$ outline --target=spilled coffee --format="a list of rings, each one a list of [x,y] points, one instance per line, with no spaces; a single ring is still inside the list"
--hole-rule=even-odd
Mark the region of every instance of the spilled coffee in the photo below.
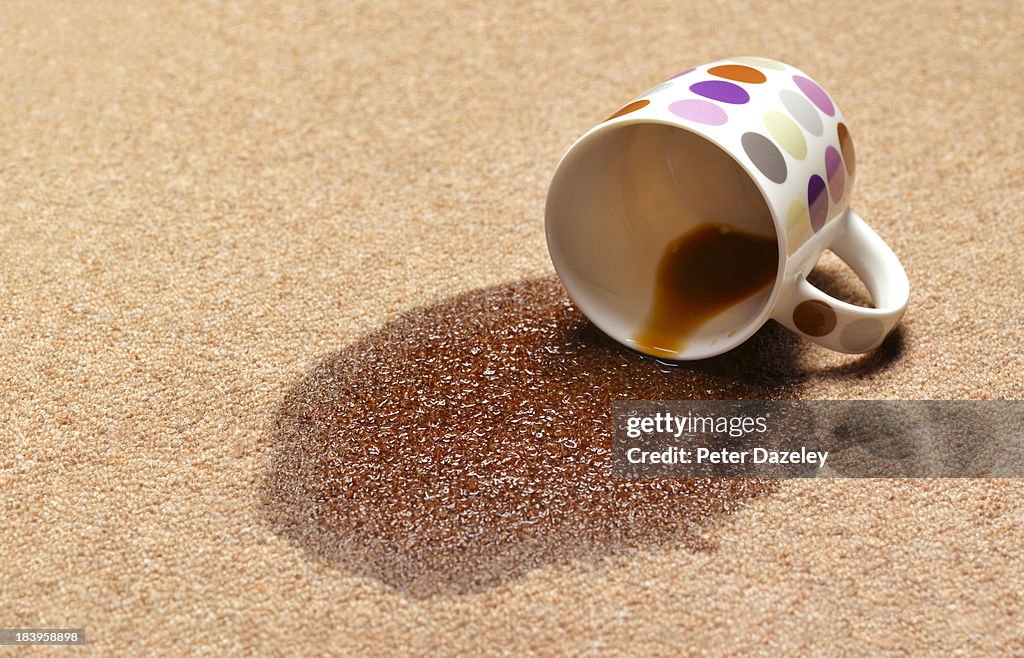
[[[770,482],[746,480],[619,479],[611,476],[611,404],[622,399],[736,399],[794,397],[798,388],[792,377],[795,336],[776,324],[721,358],[698,365],[668,365],[625,349],[601,333],[574,308],[556,278],[544,278],[470,292],[407,313],[324,359],[284,397],[274,432],[272,466],[265,493],[274,525],[316,557],[420,596],[446,591],[471,591],[490,586],[547,563],[594,559],[655,543],[703,548],[701,525],[772,489]]]

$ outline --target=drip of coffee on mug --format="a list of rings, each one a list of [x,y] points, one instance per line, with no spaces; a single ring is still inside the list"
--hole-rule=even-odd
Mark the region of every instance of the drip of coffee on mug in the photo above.
[[[653,355],[664,354],[670,356],[683,350],[688,335],[720,312],[766,288],[774,281],[778,265],[778,247],[775,239],[744,232],[727,225],[704,224],[672,241],[665,250],[658,267],[653,304],[642,330],[632,337],[637,349]]]

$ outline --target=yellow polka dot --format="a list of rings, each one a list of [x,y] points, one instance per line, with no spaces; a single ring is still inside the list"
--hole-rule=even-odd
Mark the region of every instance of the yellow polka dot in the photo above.
[[[788,249],[788,253],[792,254],[803,245],[813,232],[807,207],[800,200],[793,200],[788,208],[786,224],[786,232]]]
[[[765,125],[776,142],[785,150],[796,159],[804,159],[807,154],[807,144],[802,132],[795,122],[783,113],[773,110],[766,110],[762,116]]]
[[[760,67],[777,70],[785,70],[785,66],[779,61],[763,57],[747,56],[729,58],[733,61],[757,67]]]

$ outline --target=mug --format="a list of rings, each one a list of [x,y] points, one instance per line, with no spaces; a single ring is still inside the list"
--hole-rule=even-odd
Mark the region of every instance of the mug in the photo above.
[[[804,72],[780,62],[762,57],[733,57],[687,70],[647,91],[580,137],[561,158],[551,181],[545,208],[546,238],[553,265],[573,302],[598,328],[622,344],[660,359],[689,360],[711,357],[738,346],[772,318],[818,345],[845,353],[861,353],[877,347],[903,316],[909,297],[909,280],[894,252],[849,206],[855,175],[855,149],[845,119],[832,98]],[[863,280],[875,308],[861,307],[833,298],[805,279],[826,249],[832,250]]]

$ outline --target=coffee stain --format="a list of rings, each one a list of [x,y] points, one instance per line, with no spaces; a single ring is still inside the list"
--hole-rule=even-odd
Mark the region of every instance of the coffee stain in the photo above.
[[[723,224],[703,224],[672,241],[663,252],[657,271],[653,304],[642,329],[632,337],[637,349],[656,356],[672,356],[684,351],[688,338],[705,323],[725,310],[763,290],[774,282],[778,266],[778,246],[774,237],[764,237],[744,232]]]
[[[377,579],[414,597],[481,591],[550,563],[589,563],[630,550],[665,544],[699,550],[710,548],[705,525],[774,488],[768,481],[751,480],[616,479],[611,476],[610,406],[616,399],[685,399],[794,398],[803,378],[795,364],[799,339],[773,322],[732,352],[704,362],[664,363],[627,350],[602,334],[573,307],[556,278],[542,278],[471,292],[405,314],[322,361],[284,396],[271,438],[272,463],[264,487],[264,512],[276,531],[302,547],[313,560]]]

